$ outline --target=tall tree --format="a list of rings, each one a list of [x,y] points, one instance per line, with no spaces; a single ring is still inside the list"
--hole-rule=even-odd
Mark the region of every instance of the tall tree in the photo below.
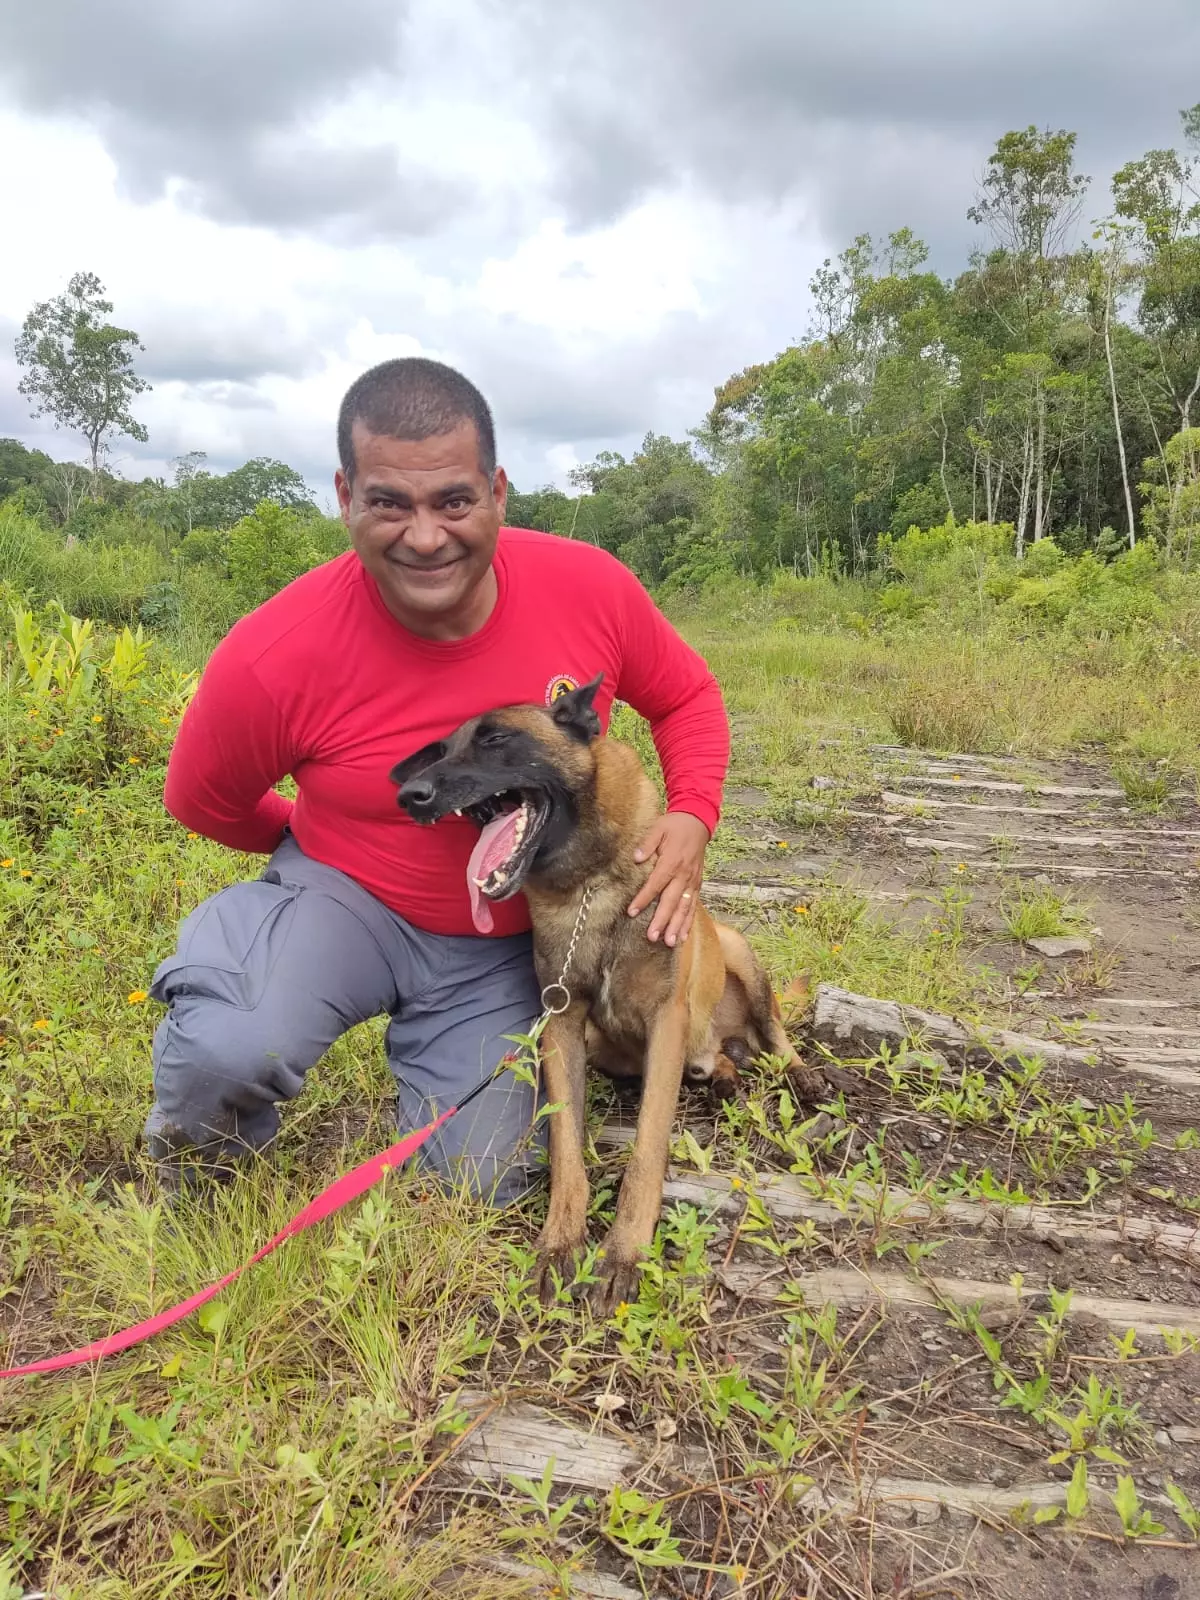
[[[150,387],[133,369],[133,352],[143,350],[136,333],[105,321],[113,309],[98,278],[89,272],[73,275],[64,294],[39,304],[28,314],[15,344],[16,359],[24,371],[18,390],[32,402],[33,416],[50,415],[57,426],[79,430],[89,444],[92,498],[99,498],[101,456],[111,435],[125,435],[144,443],[148,436],[146,428],[134,418],[129,407],[134,397]]]
[[[1140,323],[1159,354],[1158,388],[1175,409],[1174,429],[1189,430],[1200,393],[1200,107],[1181,114],[1187,151],[1155,150],[1121,168],[1112,180],[1117,214],[1131,224],[1140,259],[1141,275]]]
[[[975,203],[967,210],[969,219],[986,228],[992,237],[995,252],[987,263],[1004,294],[993,297],[993,308],[1007,326],[1016,348],[1029,352],[1041,346],[1062,285],[1072,237],[1090,179],[1074,172],[1075,133],[1040,131],[1032,124],[1027,130],[1004,133],[990,159]]]
[[[207,455],[205,451],[193,450],[173,459],[171,463],[173,470],[174,485],[182,514],[185,534],[190,534],[193,529],[195,504],[194,490],[197,479],[207,475]]]

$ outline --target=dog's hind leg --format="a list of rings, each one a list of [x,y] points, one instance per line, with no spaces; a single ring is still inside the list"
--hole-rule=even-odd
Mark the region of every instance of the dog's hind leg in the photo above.
[[[549,1018],[541,1043],[541,1057],[548,1102],[560,1107],[549,1120],[550,1197],[546,1219],[538,1244],[538,1287],[542,1302],[553,1303],[557,1293],[555,1274],[568,1289],[574,1280],[578,1259],[586,1246],[589,1191],[584,1158],[586,1095],[585,1007],[574,1002],[564,1014]]]
[[[602,1276],[591,1292],[592,1307],[600,1314],[609,1315],[619,1303],[637,1299],[639,1260],[652,1241],[661,1209],[670,1135],[681,1088],[688,1024],[686,1008],[678,997],[665,1004],[655,1017],[647,1045],[643,1092],[634,1144],[620,1190],[615,1220],[605,1241]]]
[[[687,1083],[706,1086],[712,1101],[721,1102],[738,1098],[742,1086],[738,1066],[747,1064],[749,1053],[743,1041],[731,1038],[725,1041],[721,1049],[712,1049],[697,1057],[693,1056],[685,1065],[684,1078]],[[740,1049],[740,1063],[737,1053]]]
[[[778,1002],[768,976],[742,934],[725,924],[717,924],[717,930],[729,982],[731,976],[744,994],[746,1020],[757,1037],[753,1042],[758,1049],[785,1062],[789,1080],[801,1100],[820,1099],[827,1091],[826,1080],[819,1068],[809,1066],[802,1062],[784,1028]],[[730,1048],[734,1041],[727,1039],[723,1046],[738,1065],[745,1065]]]

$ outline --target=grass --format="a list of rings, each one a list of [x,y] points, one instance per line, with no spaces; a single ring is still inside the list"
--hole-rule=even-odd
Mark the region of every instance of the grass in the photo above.
[[[741,751],[748,773],[809,763],[816,739],[845,738],[854,743],[891,740],[898,732],[903,742],[949,752],[1011,753],[1043,757],[1086,746],[1145,765],[1168,751],[1177,777],[1200,771],[1200,659],[1153,632],[1078,640],[1057,632],[1023,637],[996,629],[979,640],[947,620],[885,630],[856,629],[835,623],[798,627],[781,603],[764,595],[737,605],[723,597],[676,607],[676,614],[721,679],[732,715],[753,720],[753,735]]]
[[[952,1473],[982,1448],[937,1380],[874,1360],[895,1320],[808,1303],[803,1276],[813,1265],[886,1263],[920,1276],[940,1242],[889,1197],[899,1188],[936,1210],[950,1201],[1075,1204],[1099,1194],[1130,1197],[1143,1159],[1166,1160],[1155,1126],[1124,1100],[1092,1105],[1035,1063],[958,1069],[913,1051],[863,1061],[857,1098],[833,1087],[824,1107],[800,1106],[769,1062],[752,1077],[745,1100],[716,1110],[689,1099],[673,1156],[682,1171],[724,1178],[745,1207],[732,1221],[719,1200],[677,1205],[661,1228],[636,1301],[601,1325],[564,1296],[545,1309],[531,1298],[530,1273],[541,1200],[500,1218],[399,1174],[329,1223],[291,1241],[187,1322],[109,1363],[0,1387],[0,1598],[42,1588],[63,1600],[295,1600],[337,1595],[488,1600],[579,1592],[579,1571],[594,1568],[646,1595],[903,1594],[894,1572],[937,1574],[937,1549],[876,1526],[868,1510],[838,1521],[802,1499],[812,1482],[854,1482],[875,1472]],[[229,1190],[168,1210],[139,1149],[155,1011],[143,994],[182,914],[246,869],[242,859],[176,829],[160,808],[163,767],[182,693],[177,660],[152,646],[122,682],[106,635],[88,696],[34,695],[11,653],[0,693],[0,934],[10,955],[0,976],[0,1351],[15,1361],[84,1342],[172,1303],[240,1263],[329,1179],[394,1138],[391,1088],[374,1023],[341,1039],[288,1110],[278,1147]],[[687,627],[722,675],[736,727],[733,782],[764,791],[767,807],[732,807],[709,858],[712,876],[756,858],[755,826],[784,829],[817,775],[837,780],[809,821],[836,826],[845,799],[876,785],[871,745],[900,731],[890,715],[920,680],[953,682],[969,645],[832,633],[693,616]],[[797,1020],[820,981],[974,1018],[1000,1006],[1002,983],[981,961],[967,877],[918,897],[902,916],[840,879],[801,885],[782,907],[746,907],[751,935]],[[1084,1444],[1091,1499],[1104,1498],[1112,1473],[1087,1442],[1117,1438],[1134,1460],[1141,1445],[1119,1383],[1091,1396],[1069,1318],[1025,1344],[988,1352],[974,1323],[947,1314],[943,1331],[978,1414],[1024,1430],[1025,1452],[1052,1449],[1063,1417]],[[604,1490],[516,1468],[473,1483],[454,1463],[503,1403],[536,1403],[563,1420],[661,1453],[651,1467]],[[1067,737],[1085,702],[1080,681],[1028,656],[989,664],[989,746],[1036,751]],[[1006,901],[1015,938],[1076,926],[1077,910],[1048,890],[1022,883]],[[1113,672],[1125,732],[1174,717],[1163,683]],[[785,1175],[824,1210],[817,1221],[772,1212],[763,1174]],[[920,735],[944,748],[974,744],[947,688]],[[611,1210],[621,1157],[600,1141],[593,1165],[596,1232]],[[723,1269],[774,1274],[763,1299],[722,1287]],[[628,1116],[627,1098],[598,1085],[592,1123]],[[615,728],[650,757],[647,729],[623,709]],[[771,875],[787,882],[793,852],[776,836]],[[927,1454],[935,1415],[948,1443],[942,1458]],[[1192,1159],[1172,1133],[1172,1160]],[[1140,1357],[1113,1355],[1123,1375]]]
[[[1114,763],[1113,771],[1129,803],[1135,810],[1156,813],[1165,809],[1170,801],[1175,784],[1175,776],[1166,764],[1159,762],[1152,765],[1129,758]]]
[[[1000,897],[999,908],[1006,930],[1012,939],[1022,943],[1037,938],[1065,936],[1078,932],[1085,922],[1084,913],[1052,886],[1028,882],[1022,878],[1005,883]]]
[[[991,748],[997,724],[987,697],[969,684],[942,681],[931,683],[901,682],[888,696],[885,702],[886,716],[897,738],[905,745],[944,752],[985,752]]]

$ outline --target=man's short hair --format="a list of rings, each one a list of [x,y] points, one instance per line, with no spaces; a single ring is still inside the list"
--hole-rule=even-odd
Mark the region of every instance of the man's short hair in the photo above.
[[[496,468],[494,425],[489,406],[477,388],[453,368],[424,357],[392,359],[368,370],[353,383],[342,401],[338,417],[337,440],[341,467],[348,480],[353,480],[355,465],[352,428],[359,421],[369,433],[404,440],[418,441],[452,432],[465,421],[473,424],[477,433],[480,470],[490,479]]]

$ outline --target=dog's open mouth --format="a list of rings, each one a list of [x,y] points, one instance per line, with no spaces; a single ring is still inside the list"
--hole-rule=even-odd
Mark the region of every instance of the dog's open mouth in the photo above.
[[[549,817],[550,807],[541,796],[519,792],[506,792],[477,802],[466,808],[466,814],[479,824],[482,831],[470,857],[467,874],[473,923],[479,933],[490,933],[494,924],[488,901],[503,901],[518,893]]]

